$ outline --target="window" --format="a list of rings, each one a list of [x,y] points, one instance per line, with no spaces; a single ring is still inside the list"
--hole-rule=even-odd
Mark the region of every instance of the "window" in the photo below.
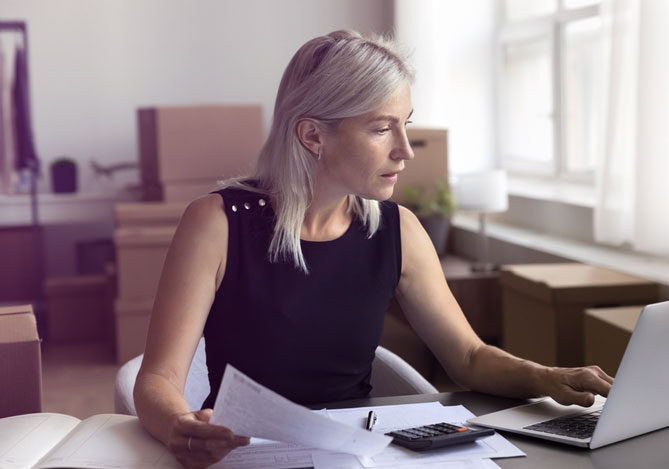
[[[599,0],[500,0],[503,4],[499,32],[499,153],[502,165],[511,172],[547,176],[565,180],[593,181],[601,114],[599,94],[602,90]]]

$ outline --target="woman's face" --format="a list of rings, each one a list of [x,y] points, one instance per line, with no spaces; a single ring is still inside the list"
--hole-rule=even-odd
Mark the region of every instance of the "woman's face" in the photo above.
[[[408,83],[399,89],[384,105],[369,113],[345,119],[341,121],[335,131],[327,135],[324,141],[319,182],[323,182],[321,178],[325,178],[331,188],[342,189],[342,195],[354,194],[364,198],[376,200],[386,200],[392,196],[394,186],[404,167],[404,160],[412,159],[414,155],[409,143],[406,132],[406,126],[412,113],[410,88]]]

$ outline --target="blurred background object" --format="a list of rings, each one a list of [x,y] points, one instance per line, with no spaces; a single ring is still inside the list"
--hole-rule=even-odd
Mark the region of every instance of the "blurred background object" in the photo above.
[[[72,193],[77,192],[77,166],[75,161],[69,158],[61,157],[50,164],[52,189],[54,193]]]
[[[486,230],[486,215],[490,213],[498,213],[506,211],[508,207],[507,181],[506,172],[502,170],[494,170],[462,174],[458,177],[456,186],[456,201],[459,210],[477,212],[479,219],[479,250],[478,261],[471,267],[475,271],[486,271],[497,270],[499,267],[490,262],[488,243],[488,238]]]

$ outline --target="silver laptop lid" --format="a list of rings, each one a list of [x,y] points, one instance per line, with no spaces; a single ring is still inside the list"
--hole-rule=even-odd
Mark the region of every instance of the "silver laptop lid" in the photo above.
[[[669,363],[669,301],[647,305],[640,315],[617,372],[616,377],[592,437],[590,447],[594,449],[618,441],[669,426],[669,407],[666,402],[669,391],[669,373],[666,368]]]

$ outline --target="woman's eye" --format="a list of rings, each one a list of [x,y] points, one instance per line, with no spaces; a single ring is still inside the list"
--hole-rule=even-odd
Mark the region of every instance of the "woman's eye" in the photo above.
[[[391,128],[387,127],[385,128],[379,129],[378,128],[376,132],[381,135],[386,133],[391,130],[389,129]]]

